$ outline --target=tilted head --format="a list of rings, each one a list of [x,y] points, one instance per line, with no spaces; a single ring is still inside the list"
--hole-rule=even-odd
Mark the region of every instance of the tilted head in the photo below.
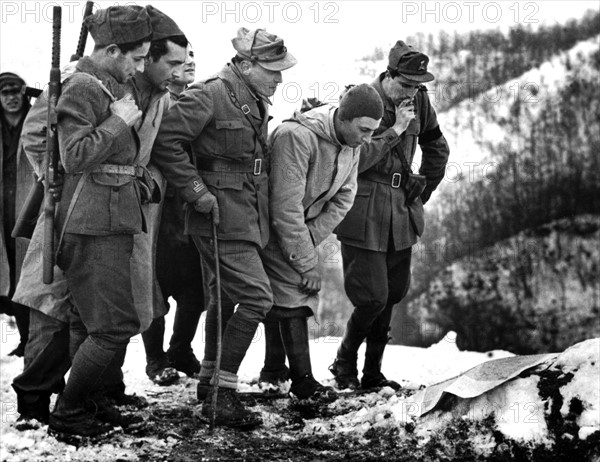
[[[127,6],[115,6],[99,10],[85,18],[85,23],[95,43],[93,57],[103,70],[109,72],[119,83],[124,83],[132,77],[138,71],[144,71],[144,59],[149,50],[152,33],[150,18],[145,8],[137,6]]]
[[[429,58],[424,54],[416,50],[411,46],[399,40],[389,52],[387,72],[383,84],[384,91],[387,97],[391,99],[396,106],[404,100],[413,99],[418,90],[419,85],[434,80],[434,76],[427,69]]]
[[[371,85],[366,84],[363,84],[352,87],[342,95],[339,107],[336,113],[336,135],[343,144],[356,148],[363,143],[369,143],[373,133],[377,128],[383,116],[383,104],[381,98],[378,93]]]
[[[293,67],[297,62],[294,56],[286,50],[283,39],[262,29],[250,30],[241,27],[237,33],[237,37],[231,40],[237,53],[233,60],[251,88],[262,96],[269,97],[275,93],[277,85],[282,82],[282,71]]]

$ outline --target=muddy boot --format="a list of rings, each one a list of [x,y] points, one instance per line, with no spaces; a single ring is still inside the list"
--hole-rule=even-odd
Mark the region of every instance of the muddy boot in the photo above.
[[[366,339],[366,347],[363,374],[361,381],[361,387],[365,389],[373,389],[382,388],[387,386],[392,388],[397,391],[401,388],[400,384],[392,380],[388,380],[381,372],[382,362],[384,352],[386,345],[390,339],[389,334],[391,317],[391,313],[393,305],[388,305],[373,323]]]
[[[307,320],[306,316],[301,317],[285,318],[280,320],[281,335],[290,364],[290,373],[292,381],[290,389],[290,393],[301,399],[313,398],[333,401],[337,396],[332,388],[324,386],[314,379],[311,366]]]
[[[290,372],[285,363],[286,359],[286,353],[280,331],[280,321],[264,319],[265,341],[265,356],[264,365],[259,376],[259,382],[266,382],[277,386],[282,382],[287,381],[290,377]]]
[[[217,393],[217,404],[215,416],[215,424],[219,426],[225,426],[233,428],[250,429],[254,428],[262,424],[262,420],[259,414],[248,410],[240,400],[235,389],[229,388],[219,387]],[[205,398],[202,408],[202,415],[210,419],[213,411],[212,404],[212,393]]]
[[[54,410],[49,417],[49,424],[48,433],[55,436],[59,436],[63,434],[83,436],[89,437],[96,436],[106,433],[112,430],[112,425],[97,420],[84,406],[68,403],[60,396]]]
[[[18,421],[35,420],[43,424],[48,424],[49,420],[50,393],[35,393],[17,392],[17,409],[20,414]]]
[[[342,360],[336,358],[333,364],[328,368],[335,378],[337,388],[354,390],[360,387],[360,383],[358,377],[358,372],[356,366],[356,359],[353,363]]]
[[[179,379],[179,374],[174,368],[170,366],[166,354],[164,354],[159,357],[147,357],[146,373],[149,379],[156,384],[162,386],[167,386],[176,383]]]
[[[200,372],[201,366],[200,362],[192,351],[191,347],[189,350],[183,351],[171,350],[170,348],[167,352],[168,361],[171,367],[185,374],[191,378]]]
[[[141,422],[143,420],[141,416],[129,413],[123,413],[115,407],[113,402],[101,394],[97,394],[87,400],[85,404],[86,409],[98,420],[109,424],[112,426],[118,426],[124,428],[126,428],[133,424]]]

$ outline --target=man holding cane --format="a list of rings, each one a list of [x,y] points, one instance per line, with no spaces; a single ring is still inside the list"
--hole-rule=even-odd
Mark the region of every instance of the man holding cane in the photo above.
[[[269,100],[282,80],[281,72],[296,64],[296,59],[286,49],[282,39],[261,29],[251,31],[241,27],[232,42],[237,54],[216,76],[188,88],[170,110],[161,127],[153,148],[153,160],[186,201],[194,204],[194,210],[188,209],[186,215],[186,232],[191,235],[202,256],[202,269],[205,292],[211,295],[207,310],[205,355],[200,373],[199,398],[205,400],[202,411],[207,417],[216,411],[216,424],[237,427],[252,427],[260,424],[260,417],[246,409],[237,396],[237,372],[259,324],[272,306],[273,300],[269,280],[262,263],[262,252],[269,239],[268,186],[265,158]],[[215,259],[213,252],[212,225],[209,212],[217,223],[223,293],[223,346],[217,408],[213,409],[209,391],[217,354],[217,325]],[[191,163],[184,146],[189,142],[198,170]]]

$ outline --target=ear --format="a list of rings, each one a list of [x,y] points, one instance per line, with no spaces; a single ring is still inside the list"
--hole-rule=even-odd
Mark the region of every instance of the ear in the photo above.
[[[250,72],[252,67],[252,63],[251,62],[247,60],[243,60],[240,64],[240,66],[241,70],[244,75],[248,75]]]
[[[117,44],[111,44],[106,47],[105,48],[105,53],[108,55],[106,56],[114,57],[121,53],[121,51]]]

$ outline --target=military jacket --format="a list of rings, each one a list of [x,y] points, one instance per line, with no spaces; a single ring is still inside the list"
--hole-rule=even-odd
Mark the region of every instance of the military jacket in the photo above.
[[[395,251],[410,247],[416,243],[424,228],[424,214],[422,201],[419,197],[411,204],[406,203],[405,191],[393,177],[395,173],[405,175],[401,156],[405,156],[407,165],[411,165],[418,143],[422,151],[422,160],[419,172],[427,178],[426,193],[430,194],[443,178],[449,154],[449,147],[439,127],[435,111],[424,88],[420,89],[414,97],[415,117],[399,137],[391,127],[395,124],[395,107],[392,101],[386,97],[381,84],[383,73],[371,84],[380,95],[384,103],[384,116],[370,143],[363,145],[360,156],[357,194],[351,209],[335,231],[340,241],[345,244],[369,250],[386,252],[391,242]],[[373,177],[378,175],[382,178],[388,177],[389,182],[372,181]]]
[[[59,145],[62,163],[66,172],[62,197],[58,205],[57,225],[60,231],[64,228],[69,208],[73,208],[64,232],[90,235],[135,234],[141,232],[144,224],[138,184],[134,176],[106,173],[89,173],[76,196],[76,200],[71,203],[81,176],[102,164],[125,165],[134,165],[138,156],[139,140],[134,129],[128,126],[122,118],[112,114],[110,110],[111,98],[96,80],[101,81],[116,100],[124,97],[125,87],[117,82],[111,75],[98,69],[89,58],[85,57],[77,63],[77,71],[65,82],[57,105]]]
[[[269,239],[268,182],[264,161],[259,174],[244,171],[244,166],[264,157],[263,149],[249,120],[262,132],[263,138],[267,138],[268,111],[265,102],[253,94],[237,71],[233,64],[228,64],[215,76],[191,86],[182,93],[178,101],[173,104],[161,126],[153,148],[152,160],[161,170],[172,185],[176,187],[187,202],[193,202],[204,194],[207,189],[217,198],[220,212],[220,221],[218,233],[220,239],[250,241],[264,248]],[[197,212],[191,207],[186,208],[185,233],[208,237],[212,235],[210,218]],[[190,145],[196,168],[190,161],[185,145]],[[224,168],[214,168],[214,161],[222,161]],[[227,81],[235,94],[234,99],[223,80]],[[239,107],[244,107],[248,114],[247,118]]]

